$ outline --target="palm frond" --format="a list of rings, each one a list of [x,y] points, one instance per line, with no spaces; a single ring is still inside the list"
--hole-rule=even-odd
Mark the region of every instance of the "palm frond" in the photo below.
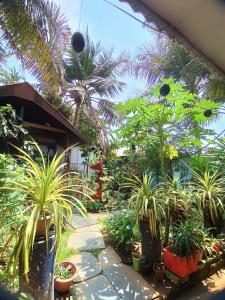
[[[62,76],[62,63],[61,63],[64,50],[70,33],[64,18],[60,13],[59,9],[56,5],[49,1],[38,0],[28,1],[23,0],[21,1],[11,0],[13,1],[6,1],[1,5],[0,12],[0,25],[3,39],[6,43],[6,50],[13,52],[22,63],[24,67],[28,69],[43,85],[50,87],[57,93],[59,86],[59,82]]]

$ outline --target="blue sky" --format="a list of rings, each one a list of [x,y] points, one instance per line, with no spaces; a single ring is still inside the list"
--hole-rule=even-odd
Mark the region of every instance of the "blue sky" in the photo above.
[[[138,53],[138,52],[143,45],[147,43],[152,44],[156,43],[156,36],[155,32],[145,27],[141,24],[117,9],[108,4],[103,0],[83,0],[83,4],[81,14],[80,31],[85,34],[87,27],[91,38],[94,42],[101,41],[101,44],[107,49],[113,48],[116,56],[127,49],[132,56]],[[63,14],[64,13],[73,32],[79,30],[79,24],[81,4],[81,0],[53,0],[60,7]],[[140,95],[146,88],[145,83],[127,76],[120,79],[128,84],[127,85],[123,92],[113,100],[117,102]],[[128,4],[122,3],[117,0],[109,0],[113,3],[139,18],[141,20],[145,20],[141,14],[134,13]],[[221,119],[210,126],[219,132],[224,128],[223,119]],[[8,63],[8,66],[18,66],[15,59],[11,58]],[[23,74],[27,81],[34,81],[28,73],[23,71]]]
[[[113,7],[102,0],[83,0],[83,7],[82,5],[80,28],[81,32],[85,33],[87,28],[89,32],[91,39],[96,42],[101,40],[101,44],[107,49],[114,48],[114,54],[118,55],[122,52],[128,50],[131,55],[135,55],[143,44],[147,42],[154,43],[156,38],[155,33],[143,27],[142,24],[134,20],[122,12]],[[72,30],[75,31],[79,30],[79,24],[81,4],[81,0],[54,0],[55,3],[60,6],[62,11],[68,19],[69,24]],[[120,79],[128,84],[124,90],[114,101],[121,101],[139,95],[146,88],[144,83],[130,77],[124,77]],[[115,4],[120,7],[133,14],[134,13],[127,3],[121,3],[117,0],[110,0],[110,2]],[[144,20],[143,16],[140,14],[136,14],[140,20]]]

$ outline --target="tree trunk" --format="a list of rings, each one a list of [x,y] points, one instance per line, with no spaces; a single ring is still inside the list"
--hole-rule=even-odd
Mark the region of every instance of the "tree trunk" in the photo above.
[[[79,115],[81,106],[81,102],[77,102],[76,105],[75,111],[73,116],[73,120],[72,123],[74,127],[78,127],[77,126],[79,119]]]
[[[153,237],[150,231],[149,225],[149,221],[148,220],[139,222],[140,231],[142,236],[141,243],[142,241],[142,254],[145,258],[148,264],[153,265],[154,263],[158,263],[161,262],[161,251],[162,253],[160,234],[159,226],[157,226],[157,233],[156,237]]]

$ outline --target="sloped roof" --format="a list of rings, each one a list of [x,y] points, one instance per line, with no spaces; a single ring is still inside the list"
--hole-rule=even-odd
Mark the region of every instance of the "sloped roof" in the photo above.
[[[119,0],[119,1],[129,3],[135,12],[141,12],[145,18],[147,22],[152,23],[161,31],[166,32],[169,36],[185,46],[189,50],[212,70],[222,77],[225,76],[225,36],[224,32],[225,26],[225,1],[221,0]]]
[[[45,99],[27,82],[22,83],[10,85],[0,86],[0,99],[8,99],[11,101],[18,102],[22,100],[28,103],[32,103],[36,105],[36,106],[40,108],[40,116],[34,116],[35,118],[39,117],[41,120],[41,111],[43,111],[56,123],[54,124],[59,124],[61,128],[65,130],[69,135],[73,137],[73,140],[77,140],[80,143],[87,143],[87,140],[82,136],[78,130],[74,128],[70,122],[56,109]],[[1,105],[1,100],[0,103]]]

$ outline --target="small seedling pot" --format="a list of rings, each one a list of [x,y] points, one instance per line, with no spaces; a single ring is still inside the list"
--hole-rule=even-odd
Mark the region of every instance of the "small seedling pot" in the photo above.
[[[140,253],[134,252],[132,252],[133,268],[135,270],[139,272],[140,271],[140,267],[141,257]]]
[[[163,263],[154,263],[153,265],[153,269],[155,277],[157,280],[161,281],[165,279],[164,268],[165,270]]]
[[[62,279],[58,277],[54,277],[54,287],[57,292],[62,294],[68,292],[70,287],[75,279],[76,273],[76,269],[75,265],[71,262],[68,262],[67,261],[59,263],[65,267],[65,268],[69,266],[69,265],[71,266],[71,270],[73,274],[72,274],[70,278],[66,279]]]

